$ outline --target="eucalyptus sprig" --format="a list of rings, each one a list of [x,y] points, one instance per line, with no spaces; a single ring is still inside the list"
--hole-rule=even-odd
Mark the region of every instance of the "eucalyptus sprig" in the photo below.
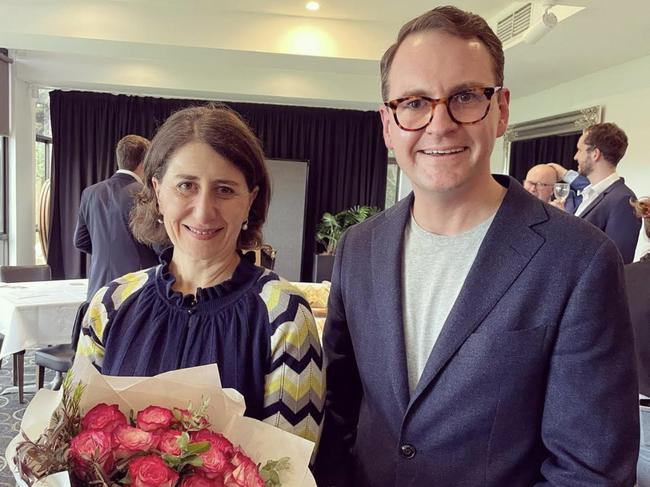
[[[258,465],[259,472],[262,479],[265,483],[265,487],[281,487],[280,473],[290,469],[290,457],[283,457],[277,460],[268,460],[265,465],[261,467]]]
[[[85,387],[81,382],[73,383],[72,374],[66,374],[62,387],[62,399],[61,403],[54,413],[47,429],[40,435],[36,441],[32,441],[21,431],[24,441],[17,443],[15,462],[22,477],[28,485],[32,485],[39,479],[45,476],[60,472],[68,469],[68,455],[71,439],[81,431],[81,412],[79,406]]]

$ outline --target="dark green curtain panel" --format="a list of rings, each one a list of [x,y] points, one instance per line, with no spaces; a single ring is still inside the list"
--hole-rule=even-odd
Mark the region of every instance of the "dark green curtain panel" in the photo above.
[[[351,110],[242,103],[225,103],[240,113],[261,140],[267,158],[305,160],[309,161],[309,173],[301,280],[310,281],[315,249],[315,228],[323,212],[335,212],[357,204],[384,207],[387,170],[387,152],[383,143],[380,118],[376,112]],[[116,169],[114,149],[119,139],[128,134],[137,134],[151,139],[157,130],[170,114],[182,108],[210,103],[205,100],[186,100],[57,90],[50,92],[50,101],[53,144],[52,193],[52,219],[48,258],[54,279],[86,277],[86,256],[74,248],[73,238],[81,193],[84,188],[111,176]]]

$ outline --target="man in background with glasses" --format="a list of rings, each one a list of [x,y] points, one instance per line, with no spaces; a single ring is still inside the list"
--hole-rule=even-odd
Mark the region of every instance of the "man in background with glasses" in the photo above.
[[[490,175],[490,157],[495,141],[507,128],[510,95],[503,83],[504,56],[500,41],[481,17],[450,7],[439,7],[407,23],[381,60],[383,105],[380,109],[385,142],[412,183],[413,193],[391,208],[348,230],[338,243],[323,341],[327,367],[326,415],[314,471],[320,486],[417,486],[510,487],[540,485],[585,486],[632,486],[638,449],[637,387],[632,333],[622,282],[622,266],[614,245],[602,233],[578,219],[548,207],[528,193],[511,177]]]
[[[523,183],[524,188],[529,192],[544,202],[550,202],[553,195],[553,190],[557,177],[556,171],[552,167],[547,164],[539,164],[534,166],[529,170]]]

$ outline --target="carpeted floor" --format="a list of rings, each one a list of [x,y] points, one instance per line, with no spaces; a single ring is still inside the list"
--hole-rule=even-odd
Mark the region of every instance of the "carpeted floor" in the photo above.
[[[25,401],[23,404],[18,403],[18,393],[11,393],[4,395],[0,395],[0,487],[15,486],[14,476],[6,464],[5,453],[6,448],[10,440],[18,434],[22,417],[29,400],[33,397],[33,393],[26,392],[24,397]],[[10,357],[2,360],[2,367],[0,370],[0,390],[13,385],[12,361]],[[25,356],[25,384],[35,383],[35,369],[33,353],[27,352]],[[46,372],[46,383],[54,378],[54,373],[51,371]]]

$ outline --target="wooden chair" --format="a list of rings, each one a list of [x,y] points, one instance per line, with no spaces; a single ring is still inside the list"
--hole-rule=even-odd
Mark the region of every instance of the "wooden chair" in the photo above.
[[[44,281],[51,280],[51,270],[49,265],[35,265],[31,266],[0,266],[0,282],[23,282]],[[20,404],[24,402],[24,360],[25,350],[13,354],[13,384],[18,387],[18,396]]]
[[[42,348],[35,351],[35,362],[37,366],[36,376],[38,389],[42,388],[44,384],[44,377],[46,368],[56,371],[58,377],[53,388],[55,391],[60,387],[63,373],[67,372],[72,366],[81,330],[83,319],[89,306],[89,302],[84,302],[79,306],[74,323],[71,338],[71,343]]]

